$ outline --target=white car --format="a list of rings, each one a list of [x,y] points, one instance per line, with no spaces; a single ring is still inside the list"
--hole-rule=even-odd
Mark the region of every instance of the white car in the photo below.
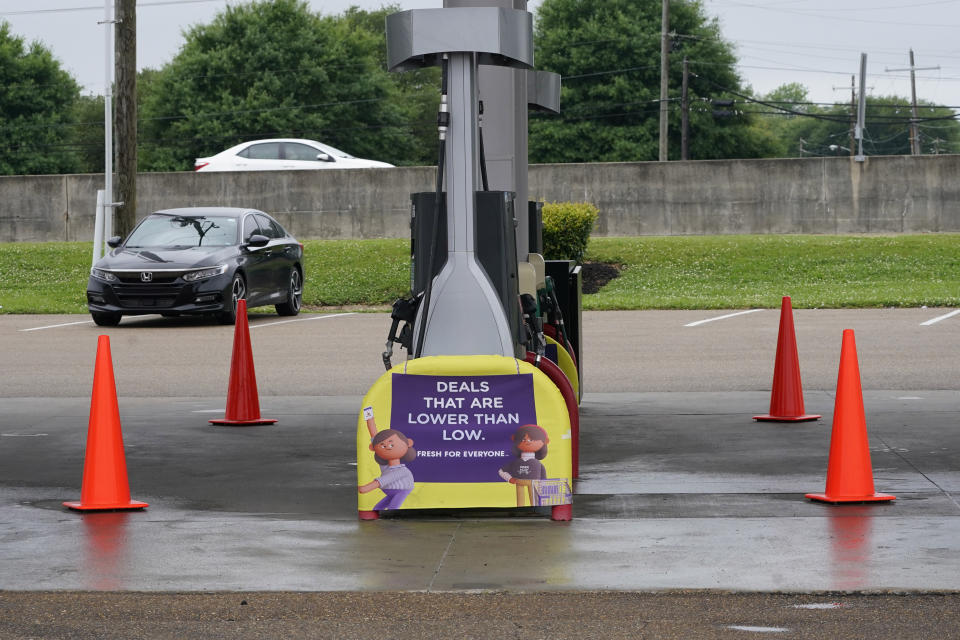
[[[194,170],[204,172],[235,171],[298,170],[368,168],[379,168],[394,167],[390,164],[372,160],[356,158],[338,149],[312,140],[300,139],[268,139],[241,143],[213,156],[196,159]]]

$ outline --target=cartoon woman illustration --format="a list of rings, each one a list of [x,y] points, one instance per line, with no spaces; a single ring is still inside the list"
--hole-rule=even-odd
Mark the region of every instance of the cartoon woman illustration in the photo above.
[[[506,481],[516,485],[517,491],[517,507],[524,506],[524,486],[529,497],[530,506],[534,506],[534,498],[533,481],[547,479],[547,473],[544,465],[540,462],[547,454],[548,435],[542,427],[534,424],[529,424],[519,427],[511,437],[513,444],[513,453],[517,458],[509,462],[499,469],[499,475]]]
[[[398,509],[414,488],[414,477],[404,463],[412,461],[416,458],[416,452],[413,448],[413,441],[397,430],[388,429],[378,432],[373,415],[372,407],[366,407],[363,412],[371,438],[370,450],[374,452],[375,461],[381,466],[381,477],[358,487],[359,492],[364,494],[379,488],[386,496],[374,506],[373,511]]]

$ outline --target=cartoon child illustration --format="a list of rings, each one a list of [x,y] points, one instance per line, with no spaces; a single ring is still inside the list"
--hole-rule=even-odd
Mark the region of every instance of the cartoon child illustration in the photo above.
[[[540,462],[547,454],[548,435],[542,427],[534,424],[529,424],[519,427],[511,437],[513,444],[513,453],[517,458],[509,462],[499,469],[499,475],[506,481],[516,485],[517,491],[517,507],[524,506],[524,486],[529,497],[530,506],[534,506],[534,497],[533,480],[547,479],[547,473],[544,465]]]
[[[359,492],[364,494],[379,488],[386,496],[374,506],[373,511],[398,509],[414,488],[414,477],[404,463],[416,459],[416,452],[413,448],[413,441],[397,430],[388,429],[378,432],[371,407],[364,407],[364,415],[371,438],[370,450],[374,452],[375,461],[381,466],[381,477],[359,487]]]

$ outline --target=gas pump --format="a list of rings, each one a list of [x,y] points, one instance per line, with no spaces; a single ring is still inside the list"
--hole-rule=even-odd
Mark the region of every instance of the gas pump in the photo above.
[[[397,72],[435,64],[441,67],[441,99],[438,117],[438,165],[435,190],[411,195],[411,294],[395,303],[383,361],[388,371],[369,389],[358,423],[358,477],[360,518],[376,518],[380,511],[396,508],[551,506],[554,520],[571,518],[572,478],[576,476],[578,433],[578,374],[575,367],[565,372],[548,358],[551,346],[569,356],[562,314],[540,255],[531,251],[530,241],[539,238],[537,206],[526,203],[526,107],[530,93],[538,105],[559,108],[559,76],[533,72],[532,17],[526,10],[500,6],[474,6],[484,0],[447,0],[445,8],[404,11],[387,16],[388,68]],[[482,125],[485,104],[500,103],[504,93],[522,108],[522,156],[504,164],[499,148],[494,155],[496,189],[491,189]],[[368,459],[378,437],[420,453],[405,463],[413,473],[399,502],[390,492],[391,480],[373,482],[376,468]],[[393,364],[393,345],[399,343],[407,352],[406,362]],[[390,427],[386,431],[370,425],[374,413]],[[385,465],[379,456],[382,478],[400,477]],[[487,77],[486,93],[481,96],[481,76],[491,70],[501,75]],[[487,109],[491,119],[503,121],[504,109]],[[375,504],[369,487],[378,487],[386,496]],[[513,167],[513,179],[503,180],[503,165]],[[518,126],[516,108],[511,116],[514,139]],[[498,128],[493,131],[494,147],[504,138]],[[514,91],[497,91],[496,83],[513,87]],[[506,4],[526,4],[525,0],[499,0]]]

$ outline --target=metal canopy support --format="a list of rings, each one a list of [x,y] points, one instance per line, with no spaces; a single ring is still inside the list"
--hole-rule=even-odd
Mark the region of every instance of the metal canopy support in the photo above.
[[[517,212],[516,253],[519,262],[526,261],[529,250],[529,218],[526,214],[526,203],[528,199],[528,107],[559,113],[560,75],[548,72],[490,66],[481,66],[478,73],[479,99],[484,103],[483,136],[490,188],[494,190],[511,191],[515,193]],[[443,0],[446,8],[471,7],[496,7],[523,11],[527,10],[527,0]]]
[[[532,15],[525,11],[493,7],[454,8],[409,10],[389,15],[386,19],[387,39],[387,64],[390,71],[403,71],[438,65],[440,56],[445,53],[470,52],[477,54],[478,63],[529,69],[533,64]]]
[[[477,134],[476,61],[474,53],[452,53],[449,59],[449,98],[451,117],[447,144],[447,244],[448,248],[447,263],[435,279],[432,300],[425,319],[418,317],[417,322],[427,322],[421,355],[458,355],[482,353],[514,356],[513,335],[497,293],[486,273],[478,262],[475,251],[476,204],[474,195],[479,181]]]
[[[526,204],[528,197],[527,160],[527,133],[526,106],[527,98],[526,75],[529,71],[498,67],[484,66],[479,71],[480,98],[484,103],[483,124],[483,138],[490,189],[514,192],[517,215],[516,249],[519,262],[527,259],[528,217],[526,213]]]
[[[525,213],[528,196],[527,151],[527,109],[528,93],[527,74],[534,72],[528,70],[491,66],[481,66],[478,78],[479,98],[483,103],[483,142],[490,189],[514,192],[517,211],[516,246],[518,261],[525,261],[528,253],[529,221]],[[511,10],[527,11],[527,0],[444,0],[444,7],[450,8],[467,7],[495,7]]]
[[[517,261],[525,261],[528,253],[529,221],[524,213],[528,197],[528,137],[527,114],[528,108],[556,113],[560,112],[560,75],[555,73],[525,69],[519,58],[532,65],[533,58],[532,45],[519,42],[520,35],[511,28],[506,31],[512,35],[500,41],[515,43],[513,55],[519,56],[503,66],[490,66],[492,55],[480,55],[478,75],[479,98],[484,104],[484,142],[490,189],[515,192],[517,207]],[[443,45],[467,48],[467,43],[457,36],[455,45],[449,45],[451,9],[499,9],[512,12],[521,11],[530,24],[528,33],[532,34],[532,17],[526,12],[527,0],[444,0],[444,9],[401,13],[388,17],[388,64],[392,70],[402,70],[437,64],[438,53]],[[465,33],[475,35],[473,27],[468,27]]]
[[[449,100],[451,116],[449,131],[446,143],[447,149],[447,206],[452,215],[448,215],[448,247],[453,251],[473,252],[474,244],[474,229],[476,213],[474,194],[478,189],[479,182],[477,117],[478,113],[475,54],[456,53],[450,55],[449,70]]]
[[[399,71],[437,64],[444,53],[449,55],[448,74],[450,125],[446,141],[447,257],[444,267],[434,280],[429,308],[420,307],[412,335],[419,336],[421,323],[425,323],[422,345],[413,345],[422,356],[483,354],[516,355],[513,334],[497,292],[477,258],[475,240],[476,217],[475,194],[480,188],[478,117],[479,97],[478,65],[485,64],[527,69],[533,65],[532,16],[525,11],[496,7],[461,7],[405,11],[387,16],[387,53],[388,69]]]
[[[528,98],[528,106],[536,110],[560,113],[560,95],[561,79],[560,75],[552,72],[527,70],[526,79]]]

